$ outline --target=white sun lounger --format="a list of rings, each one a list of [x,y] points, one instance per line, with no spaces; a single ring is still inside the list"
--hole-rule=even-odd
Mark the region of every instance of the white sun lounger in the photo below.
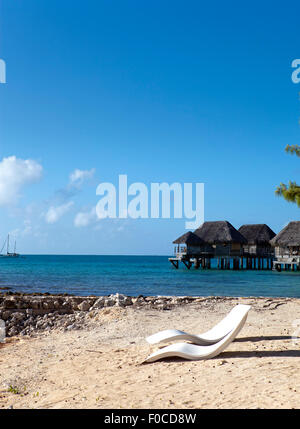
[[[247,316],[251,306],[244,306],[244,316],[239,321],[236,325],[223,339],[216,343],[212,345],[203,346],[186,343],[176,343],[165,347],[155,352],[148,356],[145,362],[150,363],[163,358],[172,357],[178,357],[190,360],[203,360],[212,358],[216,356],[222,352],[234,339],[240,331],[246,322]]]
[[[195,335],[189,334],[183,331],[172,329],[164,330],[152,335],[147,337],[146,341],[151,344],[155,344],[163,342],[169,342],[177,340],[182,340],[189,341],[195,344],[202,345],[207,345],[214,344],[218,342],[222,339],[235,328],[238,323],[243,319],[244,315],[248,312],[250,307],[247,305],[242,304],[238,304],[229,312],[227,316],[211,329],[204,333],[199,335]]]

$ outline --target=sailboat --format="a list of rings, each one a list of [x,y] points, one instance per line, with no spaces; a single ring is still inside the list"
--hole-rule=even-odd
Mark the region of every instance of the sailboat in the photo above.
[[[15,240],[14,248],[14,252],[9,252],[9,233],[5,241],[1,250],[1,251],[0,257],[19,257],[19,255],[20,254],[16,253],[16,242]],[[4,254],[2,253],[6,243],[7,243],[7,250],[6,255],[4,252]]]

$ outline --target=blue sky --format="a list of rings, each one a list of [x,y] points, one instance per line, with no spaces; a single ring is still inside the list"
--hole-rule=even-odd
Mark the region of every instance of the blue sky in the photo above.
[[[300,86],[291,82],[292,60],[300,57],[298,26],[300,2],[241,2],[117,1],[2,0],[0,10],[0,56],[7,64],[7,83],[0,88],[0,166],[17,170],[14,183],[1,182],[0,168],[0,245],[9,231],[16,236],[19,252],[26,253],[166,254],[173,250],[172,240],[184,232],[184,219],[94,220],[93,209],[99,200],[95,191],[100,182],[117,183],[119,174],[127,174],[129,183],[142,182],[148,185],[152,182],[205,182],[205,220],[227,220],[237,227],[245,223],[266,223],[277,232],[289,221],[299,219],[299,208],[274,196],[274,190],[279,183],[299,179],[300,160],[284,153],[285,144],[299,144]],[[83,213],[84,222],[74,222],[78,213]],[[24,168],[31,169],[32,177],[24,176]],[[77,170],[77,180],[69,176]]]

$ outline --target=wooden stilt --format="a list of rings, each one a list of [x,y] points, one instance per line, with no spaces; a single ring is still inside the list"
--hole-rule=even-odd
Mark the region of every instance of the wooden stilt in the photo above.
[[[187,268],[190,269],[192,264],[190,260],[186,261],[187,260],[182,260],[182,261]]]
[[[178,269],[179,264],[179,260],[169,259],[173,266],[177,269]]]

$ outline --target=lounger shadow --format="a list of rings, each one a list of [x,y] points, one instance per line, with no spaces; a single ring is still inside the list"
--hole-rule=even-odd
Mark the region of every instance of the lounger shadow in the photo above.
[[[236,325],[223,339],[216,343],[212,345],[208,345],[204,346],[186,343],[176,343],[165,347],[153,353],[146,358],[145,362],[150,363],[163,358],[172,357],[178,357],[183,358],[189,360],[200,360],[211,359],[219,354],[233,341],[236,336],[240,331],[246,322],[247,316],[251,306],[244,306],[244,316],[239,321]]]
[[[178,340],[183,340],[192,342],[193,344],[204,345],[209,345],[214,344],[218,342],[231,332],[243,318],[246,313],[250,310],[250,306],[242,304],[238,304],[229,312],[227,316],[211,329],[204,333],[199,335],[195,335],[189,334],[183,331],[172,329],[161,331],[146,338],[146,341],[151,344],[155,344],[164,342],[168,342]]]

